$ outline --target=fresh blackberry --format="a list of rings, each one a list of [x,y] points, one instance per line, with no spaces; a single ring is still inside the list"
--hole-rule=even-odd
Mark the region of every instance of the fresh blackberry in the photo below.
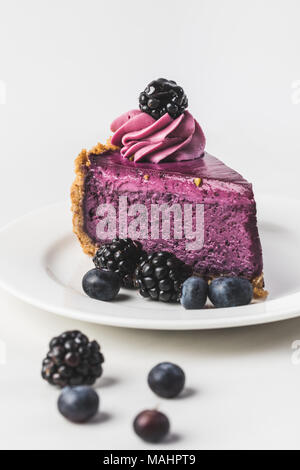
[[[101,246],[96,253],[93,259],[96,268],[109,270],[118,273],[121,279],[122,285],[129,288],[133,287],[133,277],[136,266],[144,255],[141,245],[139,242],[131,240],[130,238],[124,239],[115,238],[112,242]]]
[[[57,385],[61,387],[80,385],[92,385],[102,374],[102,365],[104,358],[100,350],[99,344],[95,341],[89,342],[88,338],[79,331],[68,331],[63,333],[59,336],[54,338],[50,341],[48,353],[42,364],[42,377],[52,385]]]
[[[181,115],[184,112],[188,105],[188,100],[182,88],[177,85],[175,81],[160,78],[149,83],[143,92],[139,95],[139,106],[142,112],[150,114],[154,119],[158,119],[167,113],[174,119]]]
[[[191,269],[173,255],[173,254],[166,252],[159,252],[148,255],[138,266],[135,273],[135,282],[142,296],[154,300],[159,300],[165,302],[178,302],[180,298],[182,284],[191,274]]]

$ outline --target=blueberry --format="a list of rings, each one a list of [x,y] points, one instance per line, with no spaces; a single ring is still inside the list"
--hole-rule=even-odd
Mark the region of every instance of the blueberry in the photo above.
[[[97,412],[99,407],[99,397],[95,390],[90,387],[86,386],[77,386],[73,387],[65,387],[62,391],[58,399],[58,408],[61,414],[70,421],[80,423],[85,422],[92,418]]]
[[[161,397],[166,398],[173,398],[179,395],[179,393],[183,390],[185,383],[185,375],[183,371],[179,366],[169,362],[164,362],[159,364],[152,368],[148,375],[148,384],[152,391]]]
[[[252,284],[246,279],[242,278],[224,277],[219,277],[221,278],[214,279],[209,286],[208,294],[211,301],[215,307],[220,308],[232,307],[237,306],[246,305],[250,303],[252,299],[253,295],[253,291]]]
[[[110,271],[102,270],[95,268],[87,272],[84,276],[82,282],[82,286],[85,293],[90,297],[98,300],[107,301],[113,300],[116,296],[120,290],[121,282],[120,278],[116,272]]]
[[[193,276],[187,279],[183,284],[182,289],[182,293],[180,301],[182,305],[185,309],[202,309],[205,305],[207,299],[208,289],[208,283],[201,278]]]
[[[139,437],[148,442],[152,442],[153,443],[161,441],[168,433],[170,428],[170,424],[168,419],[166,415],[156,410],[144,410],[136,416],[133,424],[134,430]]]

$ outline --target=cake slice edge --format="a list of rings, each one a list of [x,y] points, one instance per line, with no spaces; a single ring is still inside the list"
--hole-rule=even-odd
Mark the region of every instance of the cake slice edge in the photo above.
[[[72,219],[73,225],[73,231],[76,235],[81,245],[84,252],[90,256],[93,256],[99,247],[94,242],[84,230],[84,215],[83,210],[84,188],[84,183],[87,170],[90,165],[89,155],[93,154],[97,155],[110,150],[116,150],[119,148],[112,145],[109,140],[105,145],[99,143],[92,149],[89,152],[84,148],[75,159],[75,179],[71,187],[71,210],[73,215]]]
[[[99,143],[89,151],[83,149],[79,154],[75,160],[75,179],[71,187],[71,210],[73,214],[73,231],[76,235],[81,245],[84,253],[92,257],[100,246],[94,242],[84,230],[84,215],[83,210],[84,186],[85,178],[90,165],[89,154],[98,155],[110,150],[118,150],[118,148],[110,143],[109,139],[106,144]],[[254,278],[252,280],[254,298],[262,300],[267,297],[268,293],[264,288],[264,277],[262,272],[261,274]]]

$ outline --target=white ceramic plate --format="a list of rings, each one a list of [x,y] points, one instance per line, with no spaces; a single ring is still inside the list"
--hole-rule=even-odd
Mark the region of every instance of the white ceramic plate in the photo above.
[[[91,259],[82,253],[80,246],[71,229],[71,217],[69,204],[62,203],[46,207],[23,217],[3,228],[0,232],[0,286],[24,301],[51,312],[76,319],[95,323],[132,328],[180,330],[189,329],[206,329],[232,327],[266,323],[300,316],[300,201],[263,196],[258,198],[258,206],[259,228],[263,246],[266,284],[270,294],[268,300],[246,306],[224,309],[208,308],[196,311],[186,311],[181,306],[154,302],[140,297],[136,291],[122,290],[118,300],[109,303],[96,301],[87,297],[81,290],[81,279],[85,272],[93,267]]]

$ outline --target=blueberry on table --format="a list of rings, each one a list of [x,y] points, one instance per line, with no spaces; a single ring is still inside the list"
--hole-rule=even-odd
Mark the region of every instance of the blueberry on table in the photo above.
[[[182,306],[186,309],[201,309],[205,306],[207,298],[208,290],[208,286],[207,282],[203,279],[199,277],[194,276],[187,279],[183,284],[182,288],[182,292],[180,301]]]
[[[159,396],[165,398],[173,398],[179,395],[183,389],[185,384],[185,375],[182,369],[178,365],[168,362],[164,362],[159,364],[152,368],[148,375],[148,384],[152,391]]]
[[[58,399],[58,407],[59,411],[64,417],[73,422],[80,423],[85,422],[89,420],[98,412],[99,404],[99,397],[95,390],[90,387],[86,386],[77,386],[75,387],[65,387],[62,391]]]
[[[247,279],[235,277],[221,277],[215,279],[210,283],[209,288],[208,294],[209,298],[215,307],[220,308],[232,307],[246,305],[250,303],[253,297],[253,288],[251,282]]]
[[[136,416],[133,425],[135,433],[146,442],[156,443],[162,440],[168,433],[170,428],[170,424],[168,419],[166,415],[156,410],[144,410]]]
[[[82,286],[85,293],[91,298],[103,301],[110,301],[114,299],[117,295],[119,291],[121,286],[121,282],[120,278],[118,274],[112,271],[105,270],[101,270],[97,268],[93,268],[84,275],[82,282]]]

